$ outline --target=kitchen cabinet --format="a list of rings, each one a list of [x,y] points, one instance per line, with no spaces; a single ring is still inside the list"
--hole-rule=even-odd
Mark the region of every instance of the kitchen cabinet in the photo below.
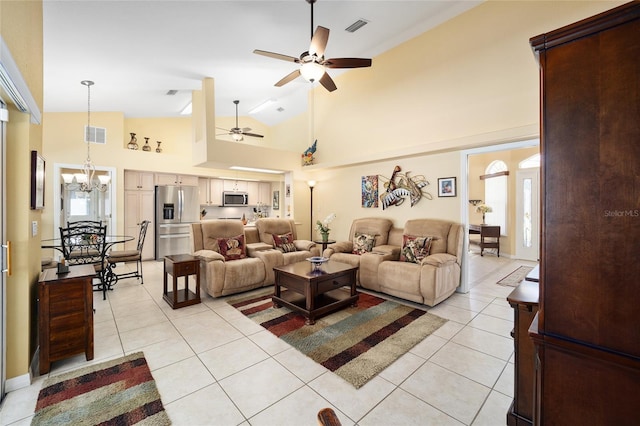
[[[256,205],[259,203],[270,206],[272,204],[271,195],[271,183],[267,182],[248,182],[248,205]]]
[[[124,250],[135,250],[137,243],[137,238],[139,234],[140,225],[143,220],[150,220],[148,227],[142,253],[142,260],[147,260],[154,259],[154,237],[155,233],[154,206],[154,191],[125,190],[124,207],[125,214],[124,217],[124,229],[125,235],[137,237],[132,241],[125,243]]]
[[[205,205],[218,206],[222,205],[223,180],[219,179],[211,178],[204,178],[200,177],[198,181],[199,191],[199,195],[200,205]]]
[[[638,423],[638,396],[640,392],[640,328],[638,324],[638,302],[640,267],[638,248],[640,237],[638,194],[640,169],[638,112],[640,108],[640,2],[630,2],[606,12],[530,39],[540,65],[541,168],[541,242],[539,286],[539,311],[529,331],[536,347],[534,409],[533,416],[535,425],[629,425]]]
[[[223,191],[242,192],[248,192],[248,181],[236,180],[223,180]]]
[[[147,190],[154,191],[154,174],[150,172],[143,172],[139,171],[125,170],[124,173],[124,190]]]
[[[198,186],[198,176],[182,175],[173,174],[155,173],[155,185],[173,185],[194,186]]]

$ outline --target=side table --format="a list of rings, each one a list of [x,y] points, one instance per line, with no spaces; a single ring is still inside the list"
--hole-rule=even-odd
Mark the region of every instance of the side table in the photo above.
[[[199,266],[200,262],[198,258],[187,254],[178,254],[176,255],[169,255],[164,257],[164,268],[163,299],[174,309],[196,304],[201,303],[200,294],[200,270]],[[196,275],[195,293],[189,289],[189,285],[188,281],[190,275]],[[178,277],[185,277],[185,285],[184,289],[178,290]],[[172,275],[172,291],[168,291],[168,274]]]
[[[331,244],[336,243],[336,241],[334,240],[329,240],[325,241],[321,240],[315,240],[314,243],[322,245],[322,251],[320,254],[320,256],[322,256],[324,251],[330,243]]]
[[[69,272],[58,275],[56,268],[46,269],[40,274],[38,288],[39,293],[38,308],[39,343],[39,371],[41,375],[49,372],[51,362],[67,358],[84,352],[87,361],[92,360],[94,356],[93,323],[93,289],[92,282],[96,274],[93,265],[77,265],[69,267]]]

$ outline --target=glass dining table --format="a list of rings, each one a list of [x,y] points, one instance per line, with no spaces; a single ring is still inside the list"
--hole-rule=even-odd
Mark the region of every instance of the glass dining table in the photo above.
[[[103,299],[106,299],[106,292],[112,288],[116,281],[114,272],[110,263],[105,260],[112,247],[117,244],[123,244],[132,241],[136,237],[124,235],[105,235],[104,244],[100,244],[99,253],[88,256],[76,255],[65,257],[62,237],[41,240],[41,249],[53,249],[59,251],[65,264],[69,265],[93,263],[91,259],[99,258],[98,268],[96,268],[96,275],[100,280],[100,284],[94,285],[95,291],[103,291]],[[82,242],[78,242],[79,246],[82,247]]]

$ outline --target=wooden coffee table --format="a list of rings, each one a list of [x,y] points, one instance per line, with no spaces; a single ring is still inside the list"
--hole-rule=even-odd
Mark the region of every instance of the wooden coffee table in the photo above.
[[[316,318],[338,310],[350,305],[356,307],[359,295],[356,290],[356,274],[358,267],[330,260],[316,270],[310,262],[303,261],[288,265],[274,267],[275,277],[275,290],[272,298],[274,307],[278,308],[284,306],[301,313],[307,318],[306,324],[313,325]],[[287,291],[282,292],[282,287],[286,287]],[[346,286],[350,289],[342,288]]]

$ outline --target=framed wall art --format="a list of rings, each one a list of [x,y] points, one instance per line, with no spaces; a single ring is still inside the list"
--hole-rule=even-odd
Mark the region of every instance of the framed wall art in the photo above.
[[[448,177],[446,178],[438,178],[438,197],[457,197],[456,190],[456,177]]]
[[[273,191],[273,193],[272,208],[275,210],[279,210],[280,198],[280,191],[276,190],[277,191]]]
[[[378,175],[371,175],[369,176],[362,176],[361,187],[361,203],[362,207],[367,208],[378,208]]]
[[[44,208],[44,199],[45,159],[34,150],[31,153],[31,194],[30,198],[31,202],[31,209],[37,209],[39,210]]]

